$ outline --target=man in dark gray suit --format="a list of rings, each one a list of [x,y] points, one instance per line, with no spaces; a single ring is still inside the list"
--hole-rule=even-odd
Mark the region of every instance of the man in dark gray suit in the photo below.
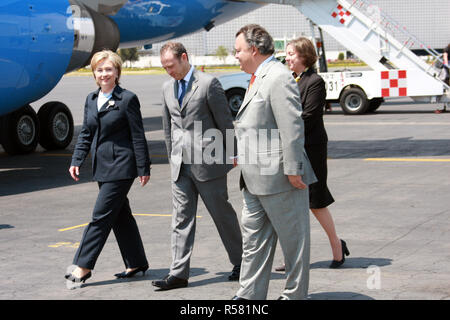
[[[196,70],[190,65],[186,50],[181,43],[169,42],[160,49],[161,64],[172,78],[163,85],[163,125],[167,150],[171,167],[173,200],[172,237],[172,263],[169,274],[163,279],[151,283],[162,290],[184,287],[188,285],[190,262],[194,240],[198,199],[200,195],[217,228],[230,260],[234,267],[228,280],[238,280],[242,255],[242,238],[236,212],[228,201],[227,184],[227,174],[233,167],[233,161],[229,159],[235,155],[234,144],[233,130],[232,118],[223,89],[216,78]]]

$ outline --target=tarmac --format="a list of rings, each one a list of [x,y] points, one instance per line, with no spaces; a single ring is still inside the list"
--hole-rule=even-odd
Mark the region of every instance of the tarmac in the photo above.
[[[324,118],[329,138],[328,183],[336,202],[329,207],[334,219],[338,235],[347,242],[350,253],[341,269],[328,269],[332,256],[327,236],[315,218],[311,215],[311,251],[309,293],[308,300],[450,300],[450,113],[434,114],[434,110],[442,105],[415,103],[409,98],[387,100],[375,113],[359,116],[345,116],[337,105]],[[48,101],[63,101],[72,110],[76,127],[74,140],[66,150],[49,152],[39,147],[33,155],[9,156],[0,150],[0,300],[230,300],[238,290],[238,283],[226,280],[232,268],[210,216],[201,201],[198,212],[196,236],[188,288],[157,292],[150,281],[166,276],[171,262],[170,231],[172,206],[169,169],[161,125],[161,86],[167,75],[123,75],[122,85],[138,94],[141,103],[145,129],[153,164],[150,183],[142,189],[136,180],[129,194],[130,203],[141,233],[150,267],[145,275],[125,280],[116,280],[113,274],[123,271],[124,267],[114,235],[110,236],[99,258],[92,277],[80,287],[71,290],[67,285],[64,275],[72,260],[82,235],[84,225],[89,222],[98,189],[97,184],[91,180],[90,160],[82,167],[80,183],[73,182],[68,172],[72,152],[82,121],[84,101],[87,94],[95,89],[95,83],[90,77],[66,76],[47,97],[31,105],[36,108]],[[240,217],[242,197],[238,187],[239,169],[233,169],[228,176],[229,199]],[[273,271],[267,300],[279,298],[285,284],[285,274]],[[283,262],[282,252],[278,247],[273,268]]]

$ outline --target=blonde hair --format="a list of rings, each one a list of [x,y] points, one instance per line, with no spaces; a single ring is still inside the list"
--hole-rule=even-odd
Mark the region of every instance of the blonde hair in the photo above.
[[[304,59],[304,64],[306,67],[310,67],[314,65],[317,60],[317,56],[316,51],[314,45],[310,39],[304,37],[300,37],[300,38],[291,41],[286,45],[292,45],[295,49],[295,50],[298,54],[298,55]]]
[[[108,50],[104,50],[98,52],[94,54],[91,60],[90,66],[95,78],[95,70],[98,64],[102,61],[107,59],[108,60],[112,62],[113,66],[117,69],[118,73],[118,76],[116,80],[116,85],[119,85],[119,81],[121,74],[122,64],[123,64],[122,60],[118,54],[112,51]]]

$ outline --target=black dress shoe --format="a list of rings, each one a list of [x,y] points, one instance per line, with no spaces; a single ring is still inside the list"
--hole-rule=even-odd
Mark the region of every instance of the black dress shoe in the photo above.
[[[148,265],[145,266],[139,267],[129,272],[125,271],[124,272],[115,274],[115,277],[118,278],[130,278],[137,274],[138,272],[142,272],[143,277],[148,269]]]
[[[238,296],[235,296],[231,299],[234,300],[249,300]]]
[[[90,270],[88,273],[83,276],[84,277],[79,278],[75,276],[71,273],[70,274],[66,274],[65,277],[66,279],[75,283],[83,283],[88,279],[90,278],[92,274]]]
[[[341,239],[342,253],[342,260],[338,261],[337,260],[333,260],[329,267],[330,268],[337,268],[341,266],[345,261],[345,256],[348,256],[350,253],[346,245],[346,242],[342,240]]]
[[[241,265],[237,265],[236,267],[235,265],[231,273],[228,277],[228,280],[231,281],[238,281],[240,277],[240,273]]]
[[[275,271],[280,272],[286,271],[286,268],[284,263],[283,265],[281,265],[275,268]]]
[[[158,280],[152,281],[152,285],[159,288],[161,290],[159,291],[165,290],[169,290],[179,288],[187,287],[188,285],[188,280],[175,277],[175,276],[168,275],[162,280]]]
[[[288,298],[284,296],[280,296],[277,300],[288,300]]]

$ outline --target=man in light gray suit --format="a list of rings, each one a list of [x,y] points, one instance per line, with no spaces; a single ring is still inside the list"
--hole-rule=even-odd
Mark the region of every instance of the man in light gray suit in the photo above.
[[[252,74],[251,82],[236,117],[235,128],[238,146],[238,163],[241,170],[240,186],[243,190],[244,204],[241,221],[244,247],[240,278],[240,287],[234,299],[266,299],[275,249],[278,237],[285,258],[286,270],[286,285],[280,299],[305,299],[308,291],[309,277],[310,238],[308,185],[316,181],[314,173],[304,150],[304,132],[301,103],[298,87],[289,70],[273,57],[274,47],[272,38],[265,29],[257,25],[247,25],[238,31],[235,42],[236,56],[243,71]]]
[[[169,42],[162,47],[160,54],[162,66],[173,79],[163,83],[163,125],[167,150],[171,167],[173,202],[172,233],[172,263],[169,274],[163,279],[151,283],[162,291],[188,286],[190,260],[194,242],[198,196],[200,195],[216,226],[234,269],[228,279],[238,281],[242,254],[242,237],[236,213],[228,200],[227,185],[227,174],[233,167],[233,161],[229,159],[235,155],[235,143],[232,118],[224,92],[218,80],[212,76],[196,70],[190,65],[186,50],[181,43]]]

